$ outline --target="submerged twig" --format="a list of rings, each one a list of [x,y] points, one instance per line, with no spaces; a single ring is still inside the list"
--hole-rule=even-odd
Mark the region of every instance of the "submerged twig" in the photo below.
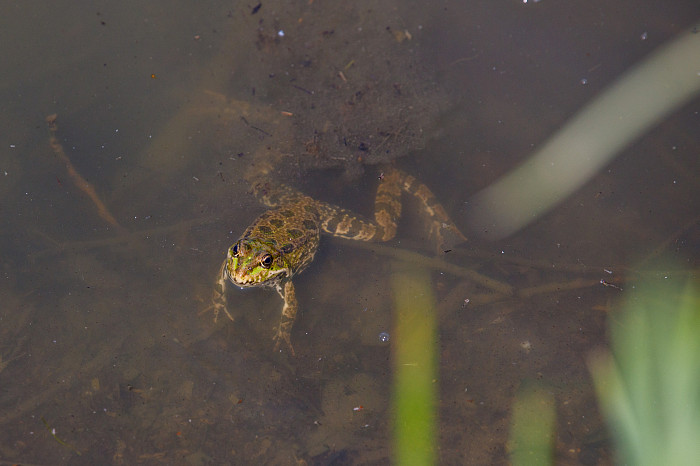
[[[87,194],[96,207],[100,217],[112,226],[121,230],[124,230],[99,197],[92,185],[81,175],[77,171],[65,153],[61,144],[56,137],[57,125],[57,114],[52,114],[45,118],[48,125],[50,134],[49,143],[56,156],[65,164],[68,174],[77,188]]]
[[[639,265],[640,269],[647,265],[649,262],[668,250],[668,247],[675,241],[700,221],[700,215],[691,218],[646,256]]]
[[[55,428],[51,428],[46,420],[43,416],[40,418],[45,427],[57,442],[66,447],[74,451],[78,456],[82,455],[80,451],[77,448],[58,437],[56,434]]]
[[[579,278],[563,282],[553,282],[521,289],[517,292],[518,296],[525,298],[529,298],[536,295],[547,294],[558,292],[569,291],[577,289],[588,288],[599,285],[610,287],[621,291],[623,289],[617,284],[623,284],[623,279],[613,279],[603,280]]]
[[[468,278],[480,285],[492,290],[503,295],[513,295],[513,289],[511,285],[501,282],[481,274],[474,270],[467,268],[435,258],[407,250],[384,245],[377,243],[367,243],[359,241],[346,240],[338,239],[356,248],[370,250],[406,262],[417,264],[427,268],[438,270],[457,276]]]
[[[614,269],[617,271],[629,271],[628,267],[622,265],[612,264],[602,265],[596,264],[572,263],[555,262],[550,260],[542,259],[534,259],[508,254],[498,254],[488,251],[477,251],[460,248],[456,248],[453,252],[454,255],[467,258],[483,260],[494,264],[498,263],[543,270],[548,272],[571,273],[579,275],[598,275],[606,269]]]
[[[54,398],[58,392],[72,389],[78,377],[77,373],[90,373],[101,367],[109,367],[110,361],[114,355],[114,348],[118,347],[122,345],[127,336],[124,334],[110,341],[103,341],[104,346],[99,353],[91,359],[83,362],[80,366],[80,370],[64,370],[67,368],[59,368],[58,370],[63,369],[66,375],[62,375],[65,383],[55,383],[37,387],[42,391],[35,395],[30,396],[30,392],[26,391],[23,394],[22,401],[12,405],[11,409],[0,411],[0,427],[6,431],[14,420],[20,417],[26,416],[30,411],[35,410],[41,405]],[[68,356],[65,360],[71,360]]]
[[[8,357],[8,359],[4,360],[3,359],[2,355],[0,355],[0,372],[1,372],[12,362],[26,355],[26,353],[22,353],[22,354],[15,356]]]
[[[30,253],[28,257],[32,260],[48,256],[59,254],[66,250],[88,250],[96,248],[108,247],[140,240],[145,240],[156,235],[179,231],[188,228],[214,223],[220,220],[218,217],[211,216],[195,219],[182,221],[175,224],[134,231],[129,231],[123,234],[116,236],[92,240],[84,240],[59,242],[40,231],[35,232],[45,238],[53,244],[51,247],[34,253]]]

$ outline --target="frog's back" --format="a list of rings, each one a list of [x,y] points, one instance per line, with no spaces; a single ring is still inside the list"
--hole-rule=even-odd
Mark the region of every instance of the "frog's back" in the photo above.
[[[274,193],[281,197],[275,202],[278,206],[263,213],[246,229],[242,236],[241,240],[256,239],[261,239],[267,242],[280,253],[289,270],[289,278],[295,274],[300,272],[313,260],[319,243],[321,210],[319,204],[311,198],[292,190],[285,192]]]

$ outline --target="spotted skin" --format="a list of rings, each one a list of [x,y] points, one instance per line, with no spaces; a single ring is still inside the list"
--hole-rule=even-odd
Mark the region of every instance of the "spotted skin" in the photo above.
[[[402,205],[401,200],[402,191],[415,196],[420,202],[428,218],[431,233],[439,250],[447,239],[460,242],[466,240],[428,188],[413,177],[397,169],[389,169],[381,178],[375,198],[374,222],[344,208],[316,200],[285,185],[273,185],[264,181],[253,184],[253,190],[257,198],[270,209],[258,217],[245,231],[239,240],[228,249],[227,256],[221,268],[215,289],[212,305],[216,321],[220,310],[233,320],[226,307],[226,281],[241,287],[255,287],[266,286],[275,288],[284,301],[280,323],[275,334],[275,350],[285,347],[293,356],[294,352],[291,342],[291,331],[298,309],[298,304],[292,278],[306,268],[312,261],[318,248],[321,233],[355,240],[381,242],[390,240],[395,236]]]

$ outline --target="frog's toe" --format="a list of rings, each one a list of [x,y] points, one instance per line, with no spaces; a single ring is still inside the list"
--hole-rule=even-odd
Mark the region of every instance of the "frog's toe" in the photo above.
[[[215,321],[216,322],[219,312],[223,310],[223,311],[229,319],[231,322],[235,321],[234,317],[233,317],[227,309],[225,305],[220,306],[214,305]]]
[[[213,317],[214,323],[217,323],[219,315],[222,310],[231,321],[236,321],[233,317],[229,312],[224,304],[216,301],[213,301],[209,306],[202,310],[198,312],[198,315],[202,315],[210,311],[214,312],[213,313]]]

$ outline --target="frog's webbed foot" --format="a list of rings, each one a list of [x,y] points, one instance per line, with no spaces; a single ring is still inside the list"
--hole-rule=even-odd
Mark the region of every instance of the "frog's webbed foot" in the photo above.
[[[216,291],[214,291],[212,299],[212,303],[204,312],[212,308],[214,316],[214,322],[217,323],[219,314],[222,310],[230,320],[234,321],[233,316],[229,312],[226,305],[226,298],[224,294],[220,294]]]
[[[288,281],[283,285],[277,285],[276,289],[280,295],[284,299],[284,303],[280,322],[274,337],[275,341],[275,351],[279,351],[284,346],[289,349],[291,355],[294,356],[295,354],[291,341],[291,330],[295,320],[298,308],[298,302],[296,298],[295,289],[292,282]]]
[[[429,236],[434,242],[438,255],[442,254],[446,251],[452,249],[457,245],[467,241],[466,237],[451,221],[447,222],[435,221],[430,226]]]
[[[276,333],[274,337],[275,342],[274,349],[277,352],[281,351],[284,348],[288,349],[290,354],[295,357],[295,352],[293,347],[291,343],[291,329],[293,322],[288,322],[287,325],[280,324],[277,328]]]
[[[198,315],[204,314],[212,310],[214,315],[214,323],[218,323],[218,317],[220,312],[223,311],[230,320],[232,321],[236,320],[232,316],[227,309],[225,296],[215,291],[212,298],[212,303],[207,307],[199,312]]]

